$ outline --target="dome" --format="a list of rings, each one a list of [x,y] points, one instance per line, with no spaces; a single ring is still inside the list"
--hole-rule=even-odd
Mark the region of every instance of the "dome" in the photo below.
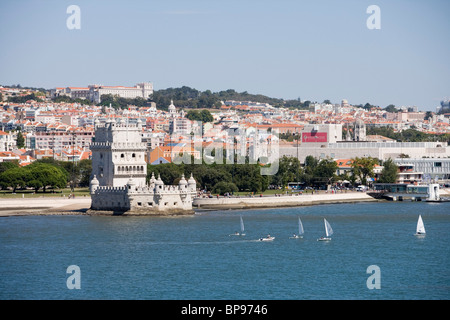
[[[188,182],[186,180],[184,174],[182,174],[182,176],[179,182],[179,185],[187,185]]]
[[[191,175],[188,181],[188,184],[196,184],[196,181],[193,177],[192,172]]]
[[[174,104],[173,105],[173,100],[171,100],[171,104],[169,105],[168,109],[170,113],[174,113],[176,112],[176,108]]]
[[[152,172],[152,175],[150,179],[150,184],[151,184],[155,183],[156,179],[155,180],[154,172]]]
[[[164,183],[161,179],[160,174],[158,174],[158,178],[155,182],[156,185],[164,185]]]
[[[97,185],[98,186],[99,185],[99,181],[97,179],[95,174],[93,177],[93,178],[90,183],[92,184],[90,185]]]

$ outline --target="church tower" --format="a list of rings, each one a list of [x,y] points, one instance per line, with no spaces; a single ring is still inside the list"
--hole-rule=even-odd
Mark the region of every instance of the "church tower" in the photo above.
[[[357,119],[354,124],[354,141],[366,141],[366,127],[364,121],[360,120],[362,119]]]
[[[176,117],[177,115],[177,113],[175,105],[173,104],[173,100],[171,100],[171,103],[168,108],[169,113],[170,117]]]

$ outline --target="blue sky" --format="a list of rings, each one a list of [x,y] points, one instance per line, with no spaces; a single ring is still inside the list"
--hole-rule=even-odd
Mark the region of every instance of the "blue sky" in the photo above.
[[[201,90],[217,91],[231,89],[281,98],[339,102],[343,99],[355,104],[367,102],[384,107],[391,103],[397,105],[416,105],[422,110],[435,110],[441,100],[450,96],[450,1],[444,0],[419,1],[415,0],[366,1],[362,0],[271,1],[257,0],[130,1],[82,0],[0,0],[0,85],[17,84],[50,88],[58,86],[86,86],[94,83],[108,85],[132,85],[144,81],[153,82],[155,90],[186,85]],[[66,27],[67,7],[73,3],[81,8],[81,30],[70,30]],[[374,4],[381,8],[381,30],[370,30],[366,27],[367,7]]]

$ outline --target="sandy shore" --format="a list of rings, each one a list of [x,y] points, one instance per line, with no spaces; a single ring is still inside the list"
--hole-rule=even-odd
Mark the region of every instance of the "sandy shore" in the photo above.
[[[72,199],[52,197],[45,197],[41,198],[14,198],[0,199],[0,217],[9,216],[30,215],[75,214],[83,214],[90,208],[91,202],[90,197],[80,197]]]

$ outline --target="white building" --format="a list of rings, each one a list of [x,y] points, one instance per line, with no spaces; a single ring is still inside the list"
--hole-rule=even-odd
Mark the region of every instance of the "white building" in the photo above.
[[[431,158],[398,158],[393,160],[399,167],[401,166],[405,167],[405,166],[409,165],[412,172],[416,173],[417,172],[421,174],[421,180],[428,182],[432,181],[442,183],[448,183],[450,180],[450,158],[446,157],[442,157],[438,158],[435,157]],[[405,174],[409,173],[405,170]]]
[[[319,146],[328,143],[335,143],[338,141],[342,141],[342,124],[309,124],[305,125],[301,133],[302,138],[301,143],[306,146]]]
[[[187,182],[183,175],[178,185],[165,185],[159,176],[157,180],[153,175],[148,184],[146,183],[147,165],[145,160],[146,144],[141,141],[142,124],[140,120],[135,124],[125,124],[117,123],[113,120],[108,120],[105,124],[95,123],[95,142],[91,144],[92,156],[92,177],[90,185],[90,190],[92,202],[91,209],[116,213],[151,215],[166,214],[185,214],[192,213],[192,201],[196,194],[196,182],[192,175]]]
[[[308,155],[318,158],[347,159],[357,157],[369,157],[377,158],[384,161],[390,158],[394,159],[399,158],[402,154],[407,155],[412,159],[407,159],[409,163],[413,159],[419,159],[424,157],[433,158],[450,158],[450,147],[444,142],[339,142],[335,143],[323,143],[318,146],[318,144],[308,144],[302,143],[298,149],[292,145],[286,146],[280,146],[280,158],[284,155],[298,157],[301,163],[304,163],[305,159]],[[425,172],[427,171],[416,168],[416,170]]]
[[[53,98],[59,96],[67,96],[73,99],[81,98],[82,99],[88,99],[96,104],[101,102],[101,96],[108,94],[116,95],[123,98],[135,98],[140,97],[146,99],[153,93],[153,84],[145,82],[143,83],[138,83],[133,87],[117,86],[90,85],[87,87],[68,87],[64,88],[58,87],[50,90],[50,97]]]
[[[17,137],[15,133],[11,132],[12,131],[8,132],[0,131],[0,152],[13,150],[16,146],[16,141]]]
[[[144,99],[148,99],[153,93],[153,83],[139,83],[135,87],[116,86],[89,85],[89,98],[92,102],[97,103],[101,103],[101,96],[106,94],[117,95],[123,98],[135,98],[140,97]]]

